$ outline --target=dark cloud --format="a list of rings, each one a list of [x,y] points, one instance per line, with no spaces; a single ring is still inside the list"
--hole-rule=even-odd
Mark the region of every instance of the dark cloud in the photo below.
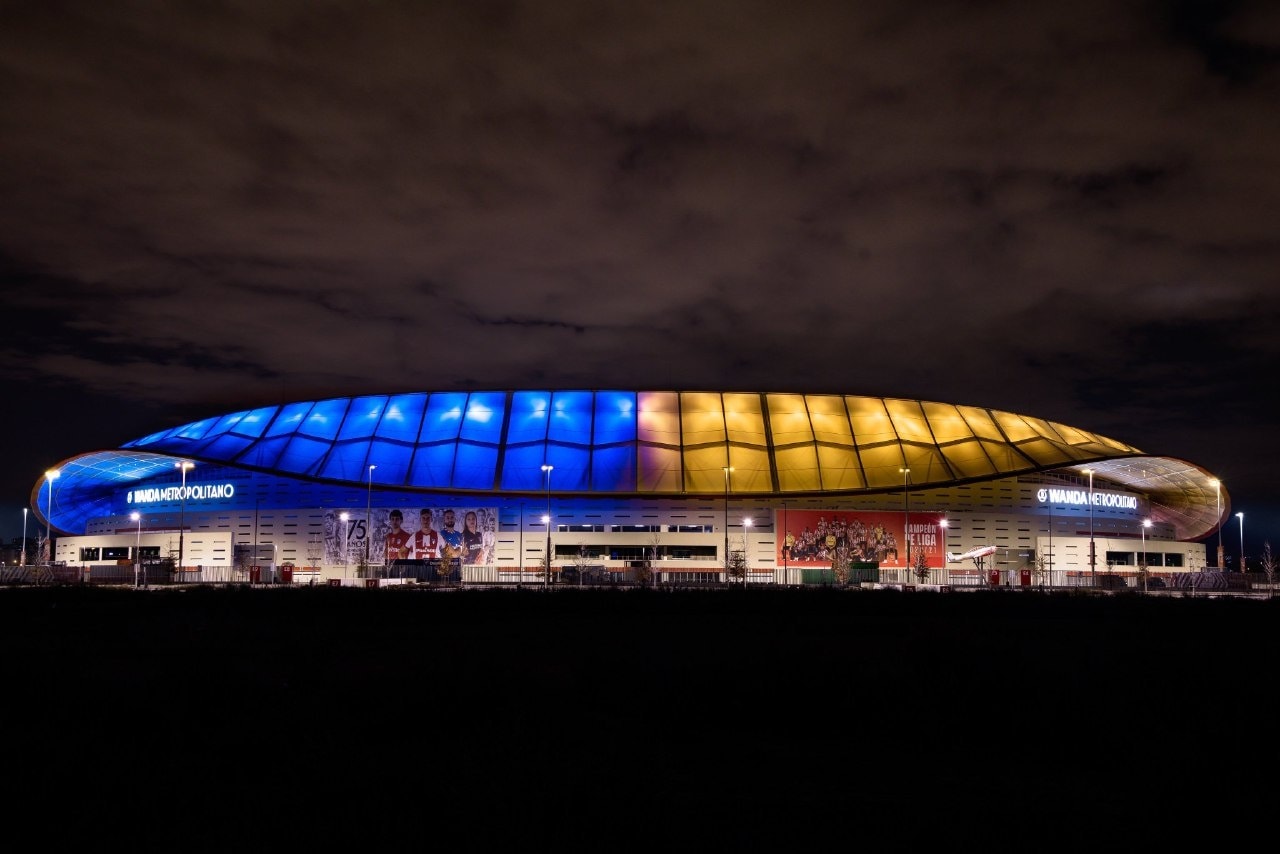
[[[1280,416],[1267,375],[1277,356],[1280,183],[1280,15],[1271,3],[1150,2],[676,3],[209,2],[138,3],[8,3],[0,39],[0,261],[8,333],[0,342],[0,374],[15,396],[56,406],[82,392],[118,402],[53,445],[35,418],[10,428],[11,443],[32,449],[33,464],[9,491],[25,490],[48,461],[126,438],[140,417],[180,419],[283,398],[382,390],[521,385],[829,390],[938,399],[1034,413],[1202,463],[1222,473],[1238,500],[1268,501],[1275,470],[1265,427]]]

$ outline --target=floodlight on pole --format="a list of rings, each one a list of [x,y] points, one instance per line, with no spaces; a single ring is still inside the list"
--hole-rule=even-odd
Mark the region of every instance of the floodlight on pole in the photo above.
[[[746,559],[747,549],[747,544],[746,539],[748,531],[753,525],[753,519],[749,517],[743,519],[742,524],[744,529],[743,534],[744,557],[743,564],[743,580],[744,590],[747,583],[747,563]]]
[[[181,470],[180,512],[179,535],[179,551],[177,571],[177,579],[181,578],[184,565],[185,502],[186,496],[186,479],[187,471],[194,467],[194,463],[186,460],[175,462],[175,467]]]
[[[51,534],[51,508],[53,481],[60,476],[60,471],[56,469],[52,469],[45,472],[45,476],[47,483],[46,526],[46,547],[48,550],[48,558],[47,563],[52,564],[54,555]]]
[[[944,515],[939,521],[940,537],[939,552],[942,557],[942,576],[940,580],[940,584],[949,584],[949,572],[946,561],[946,532],[949,527],[949,521]]]
[[[1246,570],[1243,529],[1244,521],[1244,514],[1242,511],[1235,514],[1239,520],[1240,536],[1240,560],[1239,571],[1243,574]]]
[[[555,466],[548,464],[544,464],[540,467],[545,477],[546,512],[543,518],[546,528],[546,539],[544,559],[544,588],[549,586],[551,563],[552,559],[551,548],[551,525],[550,502],[550,479]]]
[[[1216,515],[1215,519],[1218,529],[1217,560],[1217,566],[1220,571],[1223,567],[1224,561],[1224,552],[1222,540],[1221,497],[1221,480],[1214,478],[1210,482],[1215,489],[1215,499]]]
[[[782,504],[782,516],[783,546],[782,550],[783,566],[783,584],[789,584],[789,574],[788,561],[790,556],[791,546],[787,539],[790,533],[787,524],[787,505],[784,501]]]
[[[371,501],[372,477],[373,471],[377,468],[376,464],[369,464],[367,471],[367,480],[366,527],[364,539],[365,553],[364,558],[366,577],[371,576],[371,550],[370,546],[373,531],[371,519]]]
[[[906,552],[906,561],[905,565],[909,572],[912,568],[911,559],[911,544],[909,532],[909,483],[910,467],[899,468],[899,472],[903,474],[904,482],[904,536]]]
[[[342,552],[344,573],[343,574],[344,580],[347,576],[347,571],[349,559],[349,528],[350,512],[343,511],[339,517],[343,524],[343,548]]]
[[[724,507],[724,548],[723,557],[726,582],[727,584],[730,572],[729,539],[728,512],[729,495],[731,488],[731,474],[735,469],[731,466],[722,466],[725,478]]]
[[[1148,592],[1148,583],[1146,541],[1146,532],[1152,525],[1152,520],[1148,518],[1142,520],[1141,526],[1142,536],[1142,553],[1140,561],[1140,568],[1142,573],[1144,592]]]
[[[1051,586],[1053,579],[1053,560],[1054,556],[1053,547],[1054,515],[1054,511],[1052,494],[1050,493],[1048,504],[1048,544],[1047,567],[1048,581]]]
[[[135,581],[135,587],[139,585],[141,570],[140,543],[141,513],[135,511],[131,513],[129,518],[136,523],[136,535],[134,555]]]
[[[1091,586],[1096,588],[1096,557],[1094,531],[1094,469],[1084,469],[1083,473],[1088,475],[1089,481],[1089,490],[1088,494],[1089,506],[1089,559]]]
[[[19,566],[26,566],[26,552],[27,530],[28,508],[24,507],[23,510],[23,525],[22,548]]]

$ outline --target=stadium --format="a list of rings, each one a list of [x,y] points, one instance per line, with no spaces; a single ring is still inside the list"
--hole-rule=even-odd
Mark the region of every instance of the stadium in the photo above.
[[[1055,422],[993,409],[926,401],[836,394],[588,390],[428,391],[304,401],[240,411],[163,430],[110,449],[77,454],[52,467],[30,491],[35,518],[56,543],[52,563],[93,582],[302,582],[372,586],[403,583],[498,584],[812,584],[857,582],[894,585],[1121,586],[1174,583],[1206,568],[1205,539],[1229,517],[1229,497],[1218,479],[1192,462],[1146,453],[1127,443]]]

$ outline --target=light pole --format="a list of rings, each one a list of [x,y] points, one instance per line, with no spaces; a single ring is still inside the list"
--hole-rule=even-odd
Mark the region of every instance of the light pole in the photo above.
[[[1094,470],[1084,468],[1083,472],[1089,476],[1089,490],[1088,494],[1089,506],[1089,559],[1091,586],[1096,588],[1096,569],[1094,527]]]
[[[785,501],[782,505],[782,544],[783,569],[782,584],[789,584],[789,576],[788,561],[791,547],[787,540],[788,531],[786,518],[787,508]]]
[[[944,515],[939,521],[940,536],[941,540],[940,547],[940,553],[942,557],[942,569],[940,583],[945,585],[949,583],[949,572],[946,561],[946,531],[949,526],[949,521]]]
[[[51,506],[53,481],[60,476],[60,470],[52,469],[46,471],[45,475],[48,487],[47,492],[46,515],[46,547],[48,550],[48,555],[47,564],[52,564],[54,555],[51,534]]]
[[[906,551],[906,566],[908,573],[912,570],[911,558],[911,545],[909,531],[909,481],[910,467],[903,467],[898,470],[904,475],[904,536]]]
[[[1218,527],[1217,564],[1218,569],[1222,570],[1224,562],[1224,552],[1222,540],[1221,499],[1220,493],[1221,485],[1221,481],[1215,478],[1210,481],[1215,489],[1216,508],[1217,514],[1215,521]]]
[[[1243,527],[1244,521],[1244,514],[1242,511],[1235,514],[1239,520],[1240,532],[1240,554],[1241,558],[1240,563],[1240,572],[1243,573],[1246,571],[1246,567],[1244,547]]]
[[[731,466],[722,467],[725,479],[724,514],[724,549],[723,558],[727,585],[730,573],[729,544],[728,517],[728,508],[730,489],[730,478],[731,474],[735,469]]]
[[[544,559],[544,588],[548,587],[552,560],[551,547],[550,483],[551,474],[554,469],[554,465],[544,464],[540,468],[545,477],[546,513],[543,518],[546,528],[546,541]]]
[[[367,489],[366,521],[364,557],[365,561],[365,569],[366,577],[371,576],[371,556],[370,545],[372,538],[371,505],[372,473],[377,468],[376,464],[369,464],[367,472],[367,478],[368,482]]]
[[[350,512],[343,511],[339,517],[343,524],[343,547],[342,551],[344,572],[343,576],[344,580],[347,578],[348,565],[349,559],[349,526]]]
[[[185,521],[186,475],[188,470],[194,467],[194,463],[187,461],[180,461],[175,463],[175,467],[181,469],[180,514],[179,537],[179,553],[177,571],[177,577],[180,581],[184,565],[184,543]]]
[[[28,508],[23,507],[23,527],[22,548],[19,565],[25,567],[26,563],[26,550],[27,530]]]
[[[748,531],[753,525],[753,519],[749,518],[744,518],[742,523],[743,527],[743,567],[743,580],[744,590],[746,589],[747,581],[747,563],[746,556],[748,552],[747,545],[747,537]]]
[[[1144,593],[1148,592],[1148,587],[1147,556],[1145,543],[1147,530],[1152,526],[1152,522],[1149,518],[1143,520],[1141,524],[1142,538],[1142,553],[1140,561],[1140,566],[1142,574]]]
[[[1049,505],[1048,544],[1048,582],[1052,586],[1053,576],[1053,539],[1054,517],[1053,499],[1050,492]]]
[[[141,568],[140,551],[140,537],[141,515],[139,512],[135,511],[130,514],[130,519],[136,523],[136,535],[134,555],[135,577],[135,587],[139,586]]]

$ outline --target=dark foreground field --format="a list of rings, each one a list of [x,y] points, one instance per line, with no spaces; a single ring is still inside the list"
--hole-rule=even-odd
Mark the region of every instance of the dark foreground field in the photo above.
[[[452,850],[673,848],[811,850],[816,846],[938,847],[1146,844],[1212,838],[1218,845],[1272,821],[1280,773],[1276,733],[1280,602],[1002,593],[949,594],[813,591],[592,592],[263,589],[156,591],[66,589],[0,589],[5,800],[10,830],[32,821],[51,848],[87,834],[106,847],[183,850],[446,848]]]

